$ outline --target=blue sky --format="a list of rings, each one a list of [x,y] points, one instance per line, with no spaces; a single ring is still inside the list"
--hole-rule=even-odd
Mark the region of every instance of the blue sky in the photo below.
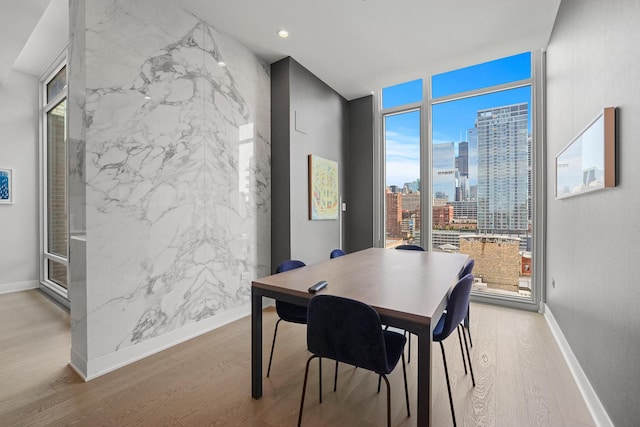
[[[531,104],[531,87],[520,88],[446,102],[433,105],[432,113],[433,143],[467,141],[467,131],[474,126],[477,110],[525,102]],[[530,52],[437,75],[432,77],[432,90],[435,97],[445,96],[494,85],[530,78]],[[419,157],[420,113],[415,111],[387,117],[385,121],[387,185],[402,185],[406,182],[412,182],[419,177]],[[422,101],[422,79],[383,89],[383,109],[409,103]]]

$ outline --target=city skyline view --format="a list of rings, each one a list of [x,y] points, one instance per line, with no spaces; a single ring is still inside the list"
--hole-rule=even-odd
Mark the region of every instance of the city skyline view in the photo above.
[[[436,97],[432,109],[432,143],[434,147],[439,144],[455,142],[455,156],[458,156],[458,142],[469,142],[469,131],[474,128],[477,112],[486,109],[512,105],[526,102],[531,110],[531,89],[529,85],[517,88],[438,103]],[[421,119],[419,109],[410,112],[386,116],[385,125],[386,155],[386,186],[395,185],[401,187],[408,182],[413,182],[420,177],[420,139]],[[526,53],[441,74],[432,77],[432,91],[435,96],[445,96],[507,82],[523,80],[530,77],[530,54]],[[422,101],[423,83],[421,79],[383,89],[382,108],[387,108]],[[470,148],[470,173],[473,185],[477,184],[472,180],[476,177],[473,153],[476,148],[473,144]],[[531,134],[531,115],[528,117],[528,130]]]
[[[531,71],[531,54],[523,54],[432,77],[430,90],[437,97],[423,104],[423,81],[418,80],[383,89],[383,116],[386,160],[385,225],[386,247],[393,248],[400,244],[417,244],[436,251],[467,253],[476,260],[479,282],[486,288],[508,292],[517,295],[527,295],[530,289],[531,265],[531,161],[532,157]],[[420,128],[425,125],[424,108],[431,108],[430,139],[432,144],[422,158],[421,135],[425,134]],[[431,212],[421,212],[425,184],[431,188],[431,198],[425,202]],[[423,238],[427,227],[431,229],[428,242]],[[497,85],[504,87],[498,90],[485,89]],[[393,108],[392,113],[385,114],[385,109]]]

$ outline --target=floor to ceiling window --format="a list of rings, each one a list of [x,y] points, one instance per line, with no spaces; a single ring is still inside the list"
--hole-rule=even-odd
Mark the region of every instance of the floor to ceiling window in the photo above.
[[[431,83],[424,101],[391,108],[385,106],[385,93],[406,90],[403,84],[382,89],[382,117],[386,165],[385,208],[386,247],[392,247],[402,243],[416,243],[431,251],[467,253],[476,261],[474,291],[475,296],[534,303],[540,299],[533,283],[535,234],[534,207],[536,140],[535,102],[536,94],[535,69],[541,69],[541,53],[527,53],[517,55],[424,78]],[[420,129],[430,129],[420,139]],[[409,121],[410,113],[417,116]]]
[[[60,60],[42,80],[41,95],[41,141],[40,145],[41,161],[41,228],[41,282],[46,289],[67,300],[68,268],[68,257],[67,162],[67,70],[63,60]]]
[[[405,243],[420,244],[421,240],[420,212],[421,204],[420,187],[421,155],[421,109],[423,88],[421,79],[382,89],[382,110],[385,153],[385,186],[384,197],[385,247],[394,247]]]

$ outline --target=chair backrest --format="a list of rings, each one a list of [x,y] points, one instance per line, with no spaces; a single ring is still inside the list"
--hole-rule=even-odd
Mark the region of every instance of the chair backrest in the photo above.
[[[276,299],[275,303],[276,307],[276,311],[279,317],[288,321],[295,321],[298,323],[305,323],[301,320],[304,318],[304,307],[285,302]],[[304,262],[297,260],[287,260],[278,265],[275,273],[280,273],[305,266]]]
[[[303,267],[306,265],[304,262],[297,260],[288,260],[283,262],[277,266],[276,273],[280,273],[298,268]]]
[[[344,251],[341,249],[334,249],[330,254],[330,258],[332,259],[338,257],[346,255],[345,251]]]
[[[386,355],[386,347],[380,318],[377,312],[367,304],[351,299],[330,295],[317,295],[310,300],[308,308],[307,325],[307,344],[310,352],[321,357],[325,357],[379,373],[389,373],[389,368]]]
[[[459,280],[451,292],[447,303],[445,320],[442,332],[440,334],[440,340],[448,337],[457,327],[461,323],[465,317],[469,306],[470,294],[473,282],[473,275],[467,274]]]
[[[468,274],[472,274],[474,266],[474,260],[470,258],[465,264],[462,269],[459,275],[459,279],[467,275]]]
[[[403,250],[410,250],[421,251],[425,251],[425,249],[420,246],[416,245],[406,244],[404,245],[400,245],[396,247],[396,249]]]

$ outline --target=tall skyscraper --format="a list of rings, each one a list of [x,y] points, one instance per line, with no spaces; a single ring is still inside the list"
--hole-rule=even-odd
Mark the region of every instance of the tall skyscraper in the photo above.
[[[475,124],[478,149],[478,186],[477,193],[478,231],[501,234],[519,234],[528,229],[528,103],[522,103],[477,111]]]
[[[469,143],[465,141],[458,143],[458,155],[455,160],[455,165],[459,172],[462,177],[468,177],[469,173]]]
[[[449,142],[433,145],[433,154],[432,158],[433,170],[433,198],[446,199],[451,202],[456,200],[456,188],[455,159],[454,142]]]

